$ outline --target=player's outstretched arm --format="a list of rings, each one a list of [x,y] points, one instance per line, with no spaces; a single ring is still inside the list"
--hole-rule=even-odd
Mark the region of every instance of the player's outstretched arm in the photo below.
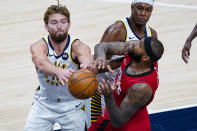
[[[104,69],[106,68],[106,64],[110,64],[106,63],[107,57],[107,55],[123,55],[128,52],[129,49],[131,49],[131,47],[135,41],[129,41],[127,42],[102,42],[96,45],[94,49],[95,49],[94,52],[95,52],[94,56],[95,58],[95,62],[94,66],[97,67],[99,68],[97,69]],[[120,67],[120,64],[119,65]]]
[[[77,40],[77,42],[76,40],[74,44],[73,42],[72,49],[72,55],[73,59],[74,59],[85,67],[86,66],[90,64],[91,62],[92,64],[93,59],[93,55],[91,53],[90,47],[87,45],[83,43],[79,40]]]
[[[48,52],[48,48],[45,42],[42,39],[37,42],[31,45],[30,49],[32,56],[32,60],[38,70],[44,74],[52,76],[57,76],[59,80],[62,84],[63,86],[64,84],[68,79],[68,78],[74,71],[71,69],[64,70],[60,68],[55,66],[51,63],[49,62],[47,54]]]
[[[112,126],[117,127],[119,127],[125,123],[130,119],[131,119],[134,114],[141,108],[149,102],[152,96],[152,88],[148,85],[144,83],[137,83],[128,89],[126,97],[124,99],[119,108],[116,104],[113,95],[113,90],[114,90],[111,86],[109,82],[107,82],[103,81],[101,85],[101,90],[104,95],[105,99],[106,106],[110,119]]]
[[[182,58],[186,64],[187,63],[188,63],[189,58],[190,54],[191,44],[192,40],[197,36],[197,23],[189,36],[186,41],[183,47],[182,52]]]
[[[56,67],[49,62],[47,54],[48,50],[48,48],[45,42],[42,39],[37,42],[31,45],[30,49],[32,56],[32,60],[38,70],[47,75],[55,76],[56,74],[57,67]]]

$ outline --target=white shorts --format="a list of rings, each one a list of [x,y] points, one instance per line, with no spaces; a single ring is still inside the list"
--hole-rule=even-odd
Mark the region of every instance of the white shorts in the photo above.
[[[61,129],[61,131],[84,131],[85,129],[85,117],[84,112],[81,108],[81,106],[76,107],[73,111],[66,112],[62,111],[62,109],[69,105],[67,104],[66,106],[66,102],[59,103],[55,102],[48,102],[50,101],[45,102],[43,101],[41,102],[35,99],[33,104],[30,110],[25,126],[24,131],[53,131],[53,127],[55,123],[58,123],[60,125]]]

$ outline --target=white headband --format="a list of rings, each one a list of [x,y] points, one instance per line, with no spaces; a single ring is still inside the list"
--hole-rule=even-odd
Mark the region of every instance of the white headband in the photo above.
[[[154,0],[133,0],[133,4],[140,3],[146,3],[152,5],[150,6],[154,6]]]

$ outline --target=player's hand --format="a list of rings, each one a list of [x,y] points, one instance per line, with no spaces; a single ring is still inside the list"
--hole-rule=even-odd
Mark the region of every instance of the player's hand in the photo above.
[[[87,70],[95,74],[98,74],[98,69],[94,66],[94,62],[90,63],[88,65],[80,64],[80,69],[85,70]]]
[[[68,79],[70,76],[75,70],[71,69],[72,68],[68,69],[64,69],[58,68],[56,75],[57,76],[59,81],[60,81],[63,86],[64,86],[65,82],[68,82]]]
[[[186,64],[187,62],[188,64],[189,57],[190,55],[191,43],[190,41],[186,41],[186,42],[182,50],[182,58]]]
[[[103,78],[102,80],[99,84],[101,93],[106,97],[108,97],[113,95],[113,92],[116,88],[117,90],[117,86],[118,88],[120,84],[118,81],[114,86],[111,86],[111,84],[109,80],[105,81]]]
[[[107,68],[109,72],[114,73],[114,72],[111,68],[110,63],[109,65],[109,61],[102,57],[99,57],[94,61],[93,66],[98,68],[98,70],[101,69],[106,69]]]

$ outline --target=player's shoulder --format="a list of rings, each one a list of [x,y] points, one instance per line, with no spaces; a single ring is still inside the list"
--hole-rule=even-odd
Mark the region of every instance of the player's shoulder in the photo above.
[[[121,22],[123,21],[116,21],[107,28],[104,33],[101,41],[124,41],[125,35],[126,35],[126,31],[123,23]]]
[[[120,31],[125,30],[124,23],[120,20],[117,21],[113,23],[113,24],[109,26],[109,29],[112,31]]]
[[[30,45],[30,50],[33,50],[39,48],[47,49],[48,48],[46,43],[43,39],[39,39],[39,40],[31,44]]]
[[[153,28],[149,26],[150,29],[153,37],[157,38],[157,31]]]

